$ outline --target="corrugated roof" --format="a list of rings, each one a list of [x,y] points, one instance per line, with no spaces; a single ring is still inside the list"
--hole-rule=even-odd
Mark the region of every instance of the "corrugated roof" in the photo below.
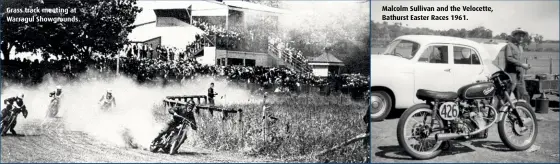
[[[321,55],[310,60],[309,59],[309,63],[343,63],[342,61],[337,58],[333,55],[328,53],[325,53]]]

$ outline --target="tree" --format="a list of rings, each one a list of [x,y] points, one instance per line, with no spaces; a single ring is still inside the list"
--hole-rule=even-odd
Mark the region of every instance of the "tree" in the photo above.
[[[31,17],[36,14],[10,14],[6,13],[7,8],[25,8],[31,6],[36,6],[41,3],[36,0],[5,0],[1,7],[2,11],[1,15],[2,17],[2,24],[1,37],[2,35],[1,50],[2,54],[5,60],[8,60],[10,52],[15,48],[18,51],[30,51],[37,48],[39,44],[35,44],[35,42],[43,42],[39,36],[38,38],[39,28],[39,24],[35,22],[31,22],[27,23],[23,22],[8,22],[7,19],[9,17]]]
[[[496,35],[494,38],[494,39],[498,39],[507,40],[508,39],[508,35],[505,33],[501,33],[500,35]]]
[[[2,51],[5,60],[9,60],[9,51],[11,47],[15,47],[19,51],[26,51],[39,50],[57,56],[65,57],[77,56],[82,59],[88,60],[93,52],[98,52],[104,54],[115,53],[127,43],[127,35],[132,30],[131,26],[136,16],[141,11],[136,5],[136,0],[90,0],[86,1],[74,0],[59,1],[53,0],[36,1],[34,0],[10,0],[3,6],[4,12],[7,7],[27,7],[77,9],[75,13],[69,13],[63,17],[70,17],[74,16],[80,21],[76,22],[36,22],[24,24],[20,23],[5,23],[2,30],[6,32],[3,34]],[[5,22],[7,15],[3,13],[2,18]],[[50,16],[46,14],[40,14],[45,17]]]

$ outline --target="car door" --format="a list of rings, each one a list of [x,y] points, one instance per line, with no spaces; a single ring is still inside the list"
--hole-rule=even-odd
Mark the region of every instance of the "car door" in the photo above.
[[[478,80],[484,80],[483,72],[484,68],[480,57],[480,53],[473,48],[468,46],[460,45],[453,45],[453,61],[452,68],[450,72],[453,76],[453,88],[456,90],[463,86],[474,83]]]
[[[456,91],[453,87],[453,77],[451,73],[450,52],[451,45],[447,44],[430,44],[432,45],[427,45],[425,49],[420,53],[414,68],[414,78],[415,92],[419,89],[426,89],[436,91]],[[415,98],[415,103],[424,102]]]

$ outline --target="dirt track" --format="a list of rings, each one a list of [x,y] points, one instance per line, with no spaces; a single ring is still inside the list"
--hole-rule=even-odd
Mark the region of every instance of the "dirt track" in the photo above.
[[[423,161],[413,159],[400,147],[396,138],[396,127],[398,122],[398,118],[390,118],[380,122],[376,122],[372,124],[372,163],[401,162],[492,162],[552,162],[556,163],[560,162],[559,157],[559,112],[550,111],[548,114],[537,114],[538,124],[538,135],[534,146],[525,151],[517,152],[509,150],[502,142],[499,138],[496,125],[490,128],[488,138],[460,142],[452,140],[453,146],[450,151],[443,152],[437,157],[433,159]]]
[[[21,133],[16,136],[11,135],[3,136],[1,140],[2,150],[1,162],[27,162],[25,163],[34,162],[190,162],[202,163],[207,162],[275,162],[271,160],[259,159],[234,153],[222,152],[217,152],[198,148],[194,148],[183,145],[177,154],[172,156],[167,154],[159,153],[152,153],[146,150],[120,147],[110,145],[95,139],[82,132],[72,131],[65,131],[58,119],[49,123],[44,124],[40,121],[35,121],[16,127],[16,132]]]

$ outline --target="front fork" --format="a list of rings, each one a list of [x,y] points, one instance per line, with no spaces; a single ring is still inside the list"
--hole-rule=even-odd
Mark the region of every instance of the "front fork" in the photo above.
[[[516,108],[515,104],[510,97],[510,95],[508,92],[504,91],[504,97],[503,99],[499,100],[501,104],[504,104],[504,99],[506,100],[505,107],[499,112],[504,113],[499,117],[501,120],[499,121],[504,121],[505,117],[504,118],[503,114],[508,114],[507,113],[509,108],[509,110],[518,121],[520,127],[524,127],[524,125],[523,121]],[[508,115],[504,115],[506,116]]]

